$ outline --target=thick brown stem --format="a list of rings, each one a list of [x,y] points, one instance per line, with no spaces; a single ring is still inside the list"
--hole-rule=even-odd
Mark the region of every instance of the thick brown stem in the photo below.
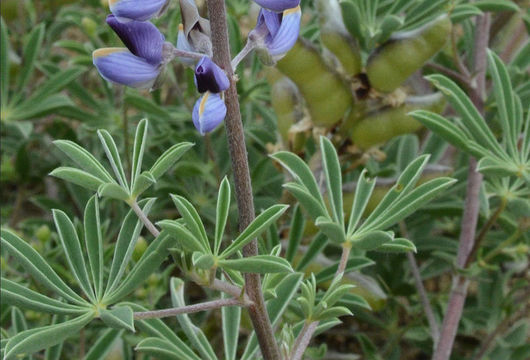
[[[474,245],[476,229],[479,212],[479,192],[482,181],[482,175],[476,171],[477,162],[474,158],[470,158],[467,183],[465,207],[463,216],[457,256],[457,267],[464,268],[471,253]],[[448,360],[451,354],[465,302],[469,281],[460,274],[455,274],[453,278],[453,284],[446,313],[443,320],[439,343],[433,356],[433,360]],[[470,97],[478,111],[484,116],[485,77],[487,61],[486,51],[489,42],[490,16],[486,14],[477,18],[475,33],[475,45],[474,60],[475,80]]]
[[[236,86],[231,61],[228,36],[226,13],[224,0],[207,0],[211,28],[213,51],[213,59],[226,73],[230,81],[230,87],[225,93],[225,100],[227,111],[225,126],[234,177],[236,195],[239,213],[239,227],[241,231],[251,223],[255,216],[253,198],[247,154]],[[248,295],[255,304],[249,307],[249,312],[258,340],[263,357],[267,360],[271,359],[280,360],[279,350],[265,305],[261,288],[261,282],[259,274],[245,274],[245,285]],[[255,239],[243,249],[244,256],[253,256],[258,254],[258,247],[257,240]]]

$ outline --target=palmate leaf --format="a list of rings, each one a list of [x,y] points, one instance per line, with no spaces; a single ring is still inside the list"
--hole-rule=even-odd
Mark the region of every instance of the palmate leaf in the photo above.
[[[22,267],[41,285],[63,297],[69,301],[79,305],[88,305],[88,303],[68,286],[64,282],[47,263],[37,251],[33,249],[30,245],[8,230],[2,229],[1,236],[2,248],[4,249],[19,262]]]
[[[166,232],[162,232],[149,246],[140,259],[135,265],[116,289],[111,292],[106,293],[102,301],[107,304],[111,304],[116,302],[126,296],[137,288],[139,284],[146,280],[152,272],[156,271],[169,254],[168,249],[174,246],[175,242],[171,236]]]
[[[453,107],[461,116],[462,122],[477,143],[486,148],[497,156],[503,157],[503,151],[486,123],[467,95],[452,80],[442,75],[436,74],[425,77],[443,93]]]
[[[211,360],[216,360],[217,358],[213,349],[208,340],[202,331],[192,323],[187,314],[181,314],[176,316],[179,323],[187,338],[201,355],[202,359]],[[186,305],[184,299],[184,282],[178,278],[172,278],[170,281],[170,285],[172,305],[175,307],[181,307]]]
[[[65,322],[29,330],[24,331],[10,338],[5,349],[5,360],[13,359],[19,354],[29,354],[50,347],[59,343],[65,339],[77,333],[94,318],[95,314],[93,310],[88,310],[86,314]]]

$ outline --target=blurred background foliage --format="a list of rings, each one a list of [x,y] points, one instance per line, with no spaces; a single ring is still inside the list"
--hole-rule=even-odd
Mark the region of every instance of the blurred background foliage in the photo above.
[[[402,169],[419,154],[432,153],[424,178],[449,175],[464,181],[468,155],[457,151],[405,114],[418,107],[452,116],[456,115],[421,76],[438,72],[440,66],[455,70],[454,53],[470,55],[474,39],[473,16],[493,10],[490,47],[505,61],[515,90],[527,112],[530,101],[529,63],[529,1],[379,1],[375,7],[352,7],[353,3],[370,5],[370,1],[342,0],[338,20],[326,1],[302,0],[303,19],[300,39],[294,49],[273,68],[263,66],[254,54],[236,71],[257,211],[280,202],[294,202],[281,188],[285,176],[267,155],[282,148],[296,152],[307,160],[316,174],[321,173],[317,140],[319,134],[329,134],[340,155],[345,183],[344,189],[345,209],[350,210],[355,184],[351,182],[365,167],[371,176],[380,177],[369,207],[373,209]],[[76,142],[100,159],[104,156],[97,141],[96,128],[106,128],[118,141],[122,157],[129,154],[137,123],[147,116],[151,126],[144,160],[148,167],[171,144],[187,140],[196,144],[172,171],[145,195],[159,198],[151,214],[154,220],[177,217],[167,194],[185,194],[211,229],[215,219],[215,200],[220,180],[231,171],[223,127],[202,138],[191,124],[191,109],[197,96],[193,80],[193,71],[177,61],[167,68],[165,84],[151,93],[113,85],[101,78],[92,64],[92,51],[103,46],[121,46],[118,38],[104,22],[108,12],[105,0],[1,0],[2,40],[1,166],[0,189],[2,225],[18,230],[54,267],[61,276],[68,276],[51,218],[51,209],[60,209],[78,220],[91,193],[77,186],[48,176],[51,170],[69,161],[51,142],[60,138]],[[343,324],[317,337],[311,357],[323,357],[318,344],[328,348],[327,359],[426,359],[432,347],[422,308],[404,256],[369,252],[367,256],[377,264],[349,274],[345,281],[357,285],[353,292],[366,298],[366,304],[357,298],[346,304],[356,316],[344,318]],[[491,348],[490,359],[527,359],[530,355],[528,340],[529,322],[509,318],[529,293],[528,236],[528,192],[511,200],[483,244],[495,253],[472,270],[473,282],[459,332],[454,359],[469,358],[484,337],[502,326],[502,340]],[[407,232],[418,248],[417,260],[437,317],[442,318],[451,280],[466,184],[461,181],[445,195],[402,223],[397,232]],[[255,22],[256,9],[245,0],[227,0],[232,55],[238,54]],[[136,301],[151,308],[169,304],[168,279],[175,269],[169,265],[164,273],[153,274],[146,285],[134,293]],[[2,304],[0,321],[3,335],[16,333],[22,328],[51,323],[50,317],[27,310],[23,314]],[[479,226],[483,226],[513,188],[511,183],[489,182],[482,188]],[[405,39],[426,36],[426,44],[440,43],[416,61],[408,49],[388,50],[396,31]],[[377,87],[377,62],[396,60],[413,62],[403,68],[391,88]],[[62,359],[70,359],[85,354],[101,332],[93,327],[80,335],[81,340],[64,344]],[[122,219],[127,209],[120,203],[109,201],[102,214],[108,244],[116,237],[120,224],[110,219]],[[108,359],[132,359],[136,335],[115,332]],[[169,42],[175,43],[180,15],[174,0],[166,14],[155,22]],[[193,316],[214,344],[222,342],[215,313]],[[264,249],[289,235],[287,217],[262,240]],[[338,252],[338,248],[328,247],[324,255],[308,266],[306,271],[320,272]],[[493,96],[486,103],[488,121],[495,133],[500,132]],[[1,256],[3,276],[27,282],[26,276],[7,266],[8,258]],[[316,232],[315,225],[307,220],[301,244],[309,246]],[[187,295],[189,303],[205,298],[200,288],[191,288]],[[234,201],[228,229],[234,233],[238,223]],[[425,34],[441,17],[447,22],[430,34]],[[497,245],[517,232],[516,239],[499,249]],[[145,250],[146,240],[140,240],[135,260]],[[249,320],[243,320],[242,336],[250,331]],[[204,1],[198,0],[199,8],[205,11]],[[105,254],[112,257],[112,246]]]

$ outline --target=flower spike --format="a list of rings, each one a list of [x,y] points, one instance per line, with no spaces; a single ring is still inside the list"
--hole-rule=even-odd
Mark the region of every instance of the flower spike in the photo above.
[[[213,62],[210,58],[205,56],[199,62],[196,67],[195,72],[195,81],[198,91],[201,93],[208,91],[215,93],[218,93],[227,89],[230,85],[229,79],[221,68]]]
[[[162,51],[165,38],[160,32],[157,27],[150,22],[130,21],[125,23],[121,22],[113,15],[109,15],[106,20],[107,24],[111,27],[120,38],[129,50],[135,55],[145,59],[148,62],[153,65],[159,65],[162,61]]]
[[[169,0],[109,0],[109,6],[110,10],[120,21],[125,22],[133,20],[140,21],[145,21],[161,15],[167,7]]]
[[[255,2],[263,8],[276,12],[280,12],[280,13],[288,9],[296,8],[300,4],[300,0],[254,0]]]
[[[152,65],[144,59],[133,54],[125,48],[104,48],[93,51],[93,62],[101,76],[105,79],[111,82],[136,88],[151,88],[159,75],[160,71],[159,66]]]
[[[225,104],[220,95],[216,93],[206,92],[202,97],[197,100],[193,109],[192,116],[194,125],[202,136],[203,135],[214,130],[225,118],[227,109]]]

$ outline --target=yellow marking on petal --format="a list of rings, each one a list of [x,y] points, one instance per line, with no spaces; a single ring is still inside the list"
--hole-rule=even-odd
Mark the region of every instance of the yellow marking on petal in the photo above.
[[[93,54],[92,54],[94,58],[104,57],[109,55],[113,53],[122,52],[127,52],[129,51],[125,48],[114,47],[112,48],[101,48],[94,51]]]
[[[178,26],[178,31],[183,31],[184,29],[184,27],[182,23],[181,22]]]
[[[121,0],[109,0],[109,5],[111,6],[117,2]]]
[[[284,17],[285,16],[292,13],[296,13],[300,11],[301,11],[300,5],[297,6],[297,7],[285,10],[283,13]]]
[[[210,92],[206,92],[201,101],[199,107],[199,116],[202,116],[204,112],[207,100],[210,94]]]

